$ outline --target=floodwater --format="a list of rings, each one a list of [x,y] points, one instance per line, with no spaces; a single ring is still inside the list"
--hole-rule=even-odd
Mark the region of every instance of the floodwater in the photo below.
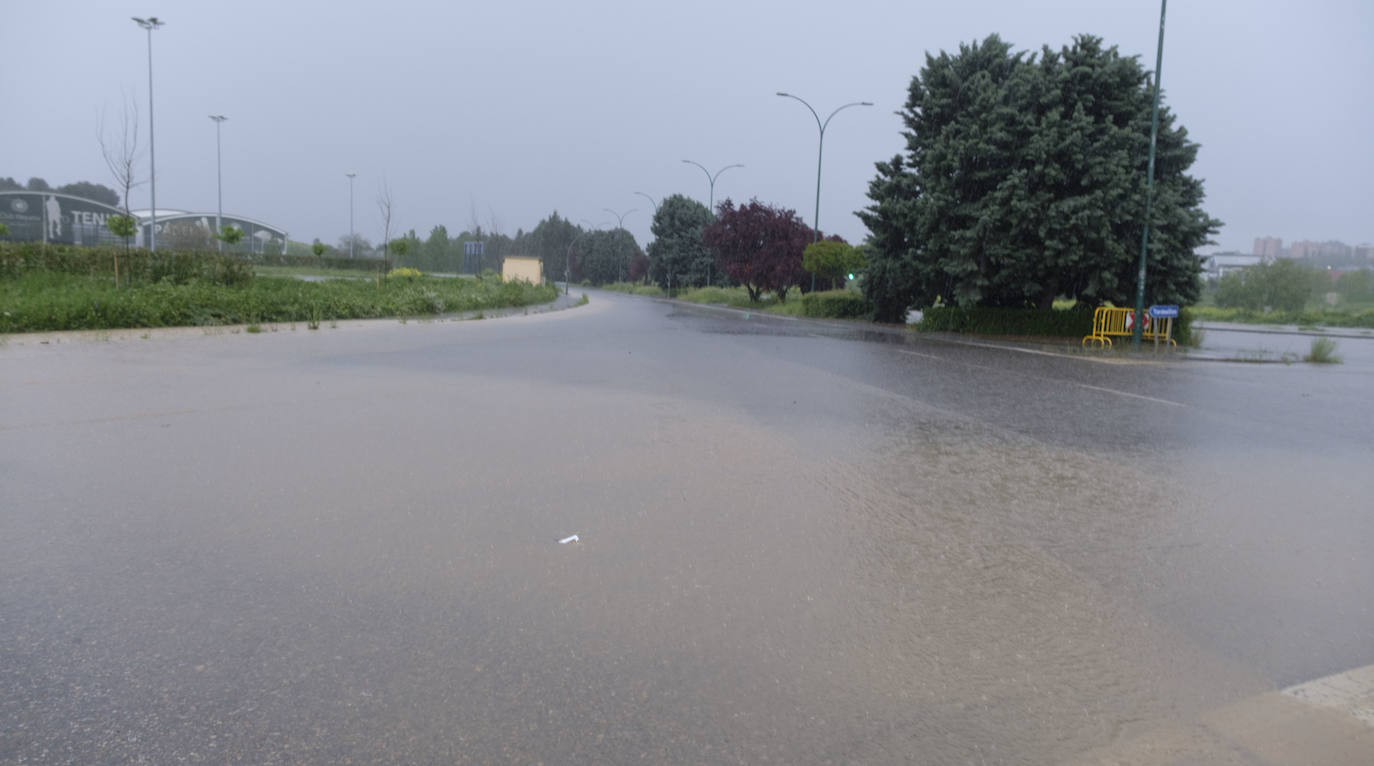
[[[1257,693],[1374,661],[1368,406],[1349,379],[1281,365],[1109,365],[751,318],[597,293],[586,308],[485,322],[355,323],[316,332],[285,327],[259,335],[185,333],[72,345],[8,344],[0,359],[0,762],[496,763],[1042,763],[1059,761]]]

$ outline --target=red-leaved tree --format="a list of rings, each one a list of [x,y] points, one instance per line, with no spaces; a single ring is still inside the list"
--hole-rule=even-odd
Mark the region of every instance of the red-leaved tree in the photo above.
[[[805,247],[812,242],[813,234],[793,210],[776,208],[753,200],[736,208],[730,199],[718,204],[716,221],[703,231],[703,241],[715,252],[719,267],[746,288],[752,301],[758,302],[765,291],[776,292],[780,301],[785,301],[788,290],[801,281],[805,273],[802,268],[802,255]]]

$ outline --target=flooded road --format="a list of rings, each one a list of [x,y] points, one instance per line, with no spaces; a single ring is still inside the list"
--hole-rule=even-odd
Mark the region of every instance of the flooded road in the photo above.
[[[1374,516],[1374,413],[1364,376],[1339,368],[1199,363],[1106,363],[592,293],[591,305],[552,314],[463,323],[364,323],[250,335],[189,333],[102,343],[0,347],[0,762],[491,763],[1044,763],[1061,761],[1292,683],[1374,663]]]

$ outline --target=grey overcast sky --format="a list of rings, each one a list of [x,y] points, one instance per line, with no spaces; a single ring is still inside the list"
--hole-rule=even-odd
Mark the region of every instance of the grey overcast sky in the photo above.
[[[6,2],[0,12],[0,175],[44,178],[55,185],[83,179],[112,185],[95,139],[102,109],[117,115],[122,90],[136,98],[147,137],[147,35],[129,17],[158,16],[167,26],[153,33],[159,206],[212,212],[216,204],[214,112],[230,117],[223,127],[224,210],[283,226],[295,240],[335,242],[348,231],[348,171],[356,171],[356,229],[376,242],[382,232],[374,198],[383,177],[392,189],[398,227],[425,235],[437,223],[456,235],[476,213],[485,227],[495,218],[504,233],[531,228],[551,211],[599,225],[612,220],[602,208],[639,209],[624,220],[641,244],[649,240],[649,205],[636,191],[660,198],[678,191],[706,201],[707,177],[683,158],[714,168],[744,163],[719,177],[715,198],[757,199],[793,208],[812,223],[817,145],[816,123],[800,103],[773,95],[783,89],[809,100],[822,115],[850,100],[876,103],[837,115],[826,133],[820,227],[859,242],[866,232],[853,213],[864,206],[874,163],[902,150],[898,111],[925,55],[997,32],[1019,48],[1060,47],[1078,33],[1095,33],[1154,69],[1158,0],[975,0],[935,2],[697,0],[693,2],[414,2],[293,1],[163,2]],[[1215,249],[1249,250],[1256,235],[1363,243],[1374,239],[1374,1],[1176,0],[1169,5],[1163,71],[1165,98],[1202,148],[1193,172],[1206,180],[1208,212],[1226,222]],[[147,206],[147,187],[135,192],[134,206]]]

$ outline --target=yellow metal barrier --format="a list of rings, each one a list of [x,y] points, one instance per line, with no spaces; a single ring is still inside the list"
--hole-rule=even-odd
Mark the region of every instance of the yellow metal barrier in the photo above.
[[[1113,343],[1110,337],[1132,337],[1132,330],[1128,322],[1133,318],[1134,308],[1099,307],[1094,312],[1092,333],[1082,339],[1082,345],[1094,344],[1098,347],[1111,347]],[[1150,321],[1148,313],[1144,313],[1145,322],[1142,332],[1142,338],[1157,341],[1163,340],[1174,346],[1178,345],[1172,337],[1172,319]]]

